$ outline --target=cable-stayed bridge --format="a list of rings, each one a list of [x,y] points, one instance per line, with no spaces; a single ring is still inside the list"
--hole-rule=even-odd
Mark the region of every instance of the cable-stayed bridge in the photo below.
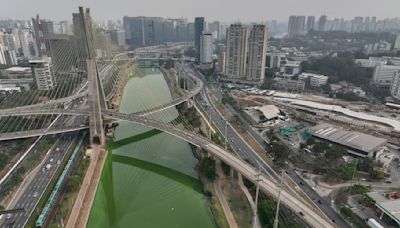
[[[6,140],[80,130],[89,128],[92,148],[99,148],[93,151],[97,157],[104,150],[105,138],[103,121],[126,121],[157,129],[175,136],[207,151],[224,162],[251,181],[259,184],[261,190],[276,199],[278,198],[279,181],[264,173],[260,174],[258,169],[206,138],[190,130],[146,116],[155,115],[187,101],[202,91],[204,85],[202,80],[187,72],[179,72],[186,82],[190,81],[192,85],[182,96],[168,103],[155,107],[150,107],[141,112],[125,114],[108,109],[107,97],[111,97],[114,89],[110,89],[111,93],[106,95],[105,88],[107,83],[113,81],[113,88],[120,79],[109,71],[114,71],[119,62],[141,60],[137,55],[129,59],[125,53],[118,54],[110,61],[97,59],[94,47],[93,29],[89,10],[80,9],[80,18],[83,29],[82,35],[84,43],[85,57],[81,67],[86,73],[86,80],[79,78],[80,73],[76,73],[77,79],[71,85],[67,84],[70,96],[65,96],[64,88],[60,87],[55,94],[48,94],[52,99],[41,102],[33,101],[26,97],[28,105],[0,110],[0,117],[15,118],[21,117],[34,118],[41,117],[46,122],[52,121],[52,117],[62,115],[87,117],[88,121],[73,121],[78,125],[64,126],[59,126],[41,129],[39,125],[14,132],[0,132],[0,140]],[[309,202],[301,198],[290,189],[284,187],[280,192],[281,202],[296,213],[303,212],[301,218],[312,227],[334,227],[330,219]],[[163,53],[162,47],[145,48],[139,49],[136,53],[143,53],[156,52]],[[77,217],[70,219],[73,226],[78,226]],[[89,197],[94,196],[94,192],[88,192]],[[0,103],[0,108],[5,106]]]

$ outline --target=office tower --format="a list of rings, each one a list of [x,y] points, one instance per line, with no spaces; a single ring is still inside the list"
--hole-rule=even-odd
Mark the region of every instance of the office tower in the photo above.
[[[123,26],[125,33],[126,44],[134,47],[138,47],[161,44],[165,42],[172,42],[176,41],[178,36],[183,41],[190,41],[193,39],[193,35],[188,39],[186,34],[188,34],[188,30],[183,28],[185,27],[178,21],[179,26],[174,27],[175,19],[166,19],[159,17],[129,17],[125,16],[123,19]],[[185,34],[177,34],[178,29]]]
[[[33,46],[33,37],[30,31],[26,30],[21,30],[17,32],[19,37],[22,54],[24,57],[29,58],[35,55],[35,53],[32,53],[30,47],[32,44]]]
[[[228,78],[235,79],[240,79],[246,75],[247,41],[247,29],[240,24],[231,24],[226,33],[226,46],[225,73]]]
[[[306,32],[308,33],[309,31],[314,30],[315,18],[314,16],[308,16],[307,19]]]
[[[251,30],[249,40],[249,60],[248,67],[247,80],[257,82],[263,81],[265,74],[266,55],[267,47],[267,31],[265,25],[254,25]]]
[[[327,22],[327,16],[325,15],[321,15],[323,16],[320,16],[318,23],[318,31],[325,31],[326,26]]]
[[[46,42],[45,37],[50,34],[54,34],[54,26],[52,21],[44,20],[39,18],[38,14],[36,18],[32,18],[32,22],[34,34],[34,39],[35,39],[38,52],[38,56],[48,56],[48,51],[49,53],[50,46],[48,42]]]
[[[196,62],[199,62],[200,58],[200,41],[201,35],[205,29],[205,22],[204,17],[197,17],[195,18],[194,29],[194,42],[196,54]]]
[[[219,40],[220,38],[220,25],[219,21],[213,21],[215,22],[208,23],[208,31],[213,34],[213,39]]]
[[[120,46],[124,46],[125,44],[125,31],[121,30],[113,29],[115,30],[111,30],[107,31],[112,41],[116,44]]]
[[[31,65],[32,72],[39,90],[48,90],[53,89],[54,85],[53,81],[52,72],[51,59],[48,57],[43,57],[39,59],[29,60],[29,64]]]
[[[212,34],[207,32],[203,32],[202,36],[201,34],[200,45],[200,63],[205,64],[207,64],[212,63],[213,45],[213,36]]]
[[[295,36],[296,35],[304,34],[305,30],[305,16],[291,16],[289,17],[288,32],[288,38],[291,38]]]
[[[63,34],[72,35],[71,26],[69,22],[67,21],[60,21],[59,25],[59,29],[60,29],[59,33]]]

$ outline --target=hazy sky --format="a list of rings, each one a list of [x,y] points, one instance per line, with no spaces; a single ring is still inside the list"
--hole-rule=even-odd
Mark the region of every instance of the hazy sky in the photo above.
[[[144,16],[183,17],[191,19],[196,16],[205,16],[207,21],[216,20],[228,22],[235,21],[250,22],[259,22],[272,19],[287,20],[288,16],[292,14],[305,15],[316,15],[327,14],[329,18],[337,17],[352,18],[355,16],[376,16],[379,18],[400,17],[400,0],[139,0],[26,0],[1,0],[0,15],[1,18],[16,18],[27,19],[39,13],[42,18],[58,20],[66,19],[71,20],[71,12],[77,12],[77,7],[81,5],[86,7],[90,7],[95,20],[116,19],[122,19],[123,15],[132,16]]]

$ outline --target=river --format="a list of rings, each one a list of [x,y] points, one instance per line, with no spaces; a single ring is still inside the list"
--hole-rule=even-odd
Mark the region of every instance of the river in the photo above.
[[[201,228],[216,227],[209,206],[209,199],[202,194],[201,184],[194,169],[198,160],[193,156],[190,145],[184,141],[168,134],[132,123],[120,122],[113,140],[107,144],[109,153],[105,164],[90,215],[87,227],[91,228],[112,227],[185,227]],[[121,102],[120,112],[127,113],[139,111],[171,101],[172,97],[167,84],[159,70],[141,69],[145,74],[132,77],[126,84]],[[171,121],[178,117],[178,113],[175,107],[161,113],[154,114],[149,117],[164,121]]]

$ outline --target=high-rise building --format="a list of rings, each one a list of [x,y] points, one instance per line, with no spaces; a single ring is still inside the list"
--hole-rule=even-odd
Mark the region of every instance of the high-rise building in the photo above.
[[[159,17],[129,17],[125,16],[123,19],[123,27],[125,32],[126,44],[135,47],[154,45],[161,44],[165,42],[186,41],[192,41],[194,36],[191,32],[192,28],[188,28],[187,23],[179,19],[166,19]],[[189,32],[192,36],[188,37]]]
[[[312,30],[314,30],[315,21],[315,17],[313,16],[308,16],[307,19],[306,31],[307,33]]]
[[[392,97],[393,97],[400,100],[400,72],[396,72],[393,78],[393,82],[392,82],[390,90],[391,92]]]
[[[48,90],[53,89],[54,85],[52,74],[51,58],[47,57],[42,57],[44,58],[29,60],[30,66],[31,64],[32,73],[35,79],[37,86],[38,90]]]
[[[18,64],[16,52],[15,50],[11,50],[7,49],[7,48],[6,46],[4,53],[5,61],[7,65],[16,65]]]
[[[54,34],[54,26],[52,21],[40,19],[38,14],[36,18],[32,18],[33,29],[34,33],[34,37],[38,51],[38,56],[42,57],[43,56],[48,56],[48,54],[50,47],[50,43],[46,42],[45,37],[50,34]]]
[[[246,77],[246,70],[247,48],[247,29],[240,24],[231,24],[226,33],[226,46],[225,73],[228,78],[235,79],[240,79]]]
[[[59,29],[60,29],[59,33],[63,34],[72,35],[72,33],[71,26],[69,21],[60,21],[59,24]]]
[[[395,41],[394,48],[394,49],[399,50],[400,50],[400,34],[398,34]]]
[[[125,44],[125,32],[123,30],[113,29],[115,30],[111,30],[107,31],[112,41],[116,44],[120,46],[124,46]]]
[[[249,62],[247,68],[247,80],[250,81],[259,82],[263,81],[265,74],[266,57],[267,45],[267,36],[268,38],[267,31],[265,25],[254,25],[250,31],[249,44]]]
[[[220,22],[218,21],[213,21],[215,22],[208,23],[208,31],[213,34],[213,39],[218,40],[221,38],[220,35]]]
[[[225,62],[226,55],[225,51],[221,51],[218,56],[218,72],[222,74],[226,73],[225,72],[225,64],[226,60]]]
[[[213,38],[212,34],[207,32],[203,32],[202,36],[201,34],[200,45],[200,63],[205,64],[207,64],[212,63],[213,59],[212,60],[213,48]]]
[[[325,15],[321,15],[323,16],[320,16],[318,23],[318,31],[325,31],[326,26],[327,22],[327,16]]]
[[[6,64],[6,59],[4,54],[5,50],[4,45],[0,43],[0,64]]]
[[[204,17],[197,17],[195,18],[194,29],[194,41],[196,56],[196,61],[199,62],[200,58],[200,41],[201,35],[205,29],[205,22]]]
[[[304,34],[305,32],[305,16],[291,16],[289,17],[288,32],[288,38],[291,38],[297,35]]]

